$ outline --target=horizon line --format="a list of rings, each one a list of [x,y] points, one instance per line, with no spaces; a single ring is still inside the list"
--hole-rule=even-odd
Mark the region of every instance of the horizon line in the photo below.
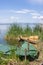
[[[19,24],[25,24],[34,25],[39,24],[43,25],[43,23],[0,23],[0,25],[8,25]]]

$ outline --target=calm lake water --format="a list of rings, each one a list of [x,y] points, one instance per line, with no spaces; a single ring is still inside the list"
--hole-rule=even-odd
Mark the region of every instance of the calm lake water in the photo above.
[[[0,25],[0,51],[6,52],[7,51],[14,47],[14,46],[9,45],[5,39],[4,41],[4,37],[6,34],[7,30],[9,26],[10,25]]]

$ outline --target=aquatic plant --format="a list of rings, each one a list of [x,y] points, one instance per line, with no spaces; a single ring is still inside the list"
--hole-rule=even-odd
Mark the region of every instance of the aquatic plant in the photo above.
[[[33,30],[33,35],[38,35],[41,41],[43,38],[43,30],[41,26],[40,25],[36,25]]]
[[[25,29],[24,28],[24,33],[26,36],[30,36],[32,33],[32,29],[27,25]]]
[[[36,25],[33,30],[34,34],[38,35],[42,33],[42,27],[40,25]]]

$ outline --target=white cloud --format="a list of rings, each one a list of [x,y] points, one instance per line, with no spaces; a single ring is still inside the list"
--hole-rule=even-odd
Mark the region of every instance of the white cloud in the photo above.
[[[25,9],[21,9],[23,10],[15,10],[17,11],[13,10],[8,10],[13,13],[24,14],[28,13],[32,10]]]
[[[0,23],[11,23],[16,22],[19,18],[20,17],[11,16],[7,18],[2,17],[4,18],[0,18]]]
[[[19,14],[20,12],[20,14],[24,13],[28,13],[24,11],[17,11],[15,12]]]
[[[40,14],[36,12],[33,12],[29,14],[39,16]]]
[[[43,16],[40,16],[39,19],[43,20]]]
[[[12,16],[9,18],[13,19],[16,17]]]
[[[23,9],[19,10],[0,10],[0,14],[1,12],[4,13],[14,13],[23,14],[31,12],[31,10],[27,9]]]
[[[41,14],[42,11],[39,12],[35,10],[29,10],[29,9],[21,9],[21,10],[4,10],[4,11],[2,10],[2,11],[0,11],[0,13],[1,15],[0,15],[0,23],[13,23],[13,22],[19,22],[20,23],[22,22],[23,23],[24,22],[25,23],[25,22],[31,22],[31,21],[35,21],[35,20],[39,19],[39,20],[43,20],[43,14]],[[36,19],[34,20],[34,19]],[[6,11],[6,12],[5,12]],[[2,14],[1,13],[2,13]],[[3,14],[4,13],[4,14]],[[20,14],[20,15],[19,14]],[[32,18],[32,19],[31,19]]]
[[[0,10],[0,13],[11,13],[18,14],[16,13],[21,14],[25,14],[29,13],[33,15],[39,15],[39,12],[38,14],[36,10],[24,9],[20,9],[22,10]]]
[[[41,20],[43,20],[43,15],[42,11],[38,12],[33,12],[29,13],[32,15],[32,18],[40,21]]]
[[[32,16],[33,19],[37,19],[39,17],[35,16]]]
[[[39,15],[41,16],[32,16],[33,19],[43,20],[43,16]]]
[[[30,4],[31,3],[36,4],[34,3],[38,4],[36,3],[40,4],[43,4],[43,0],[30,0]],[[29,0],[28,0],[28,1],[29,1]]]

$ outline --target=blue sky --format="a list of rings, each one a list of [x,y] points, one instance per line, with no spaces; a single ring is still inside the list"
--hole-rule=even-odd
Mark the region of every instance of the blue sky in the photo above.
[[[0,23],[16,23],[14,22],[19,23],[43,23],[43,0],[0,0]]]

